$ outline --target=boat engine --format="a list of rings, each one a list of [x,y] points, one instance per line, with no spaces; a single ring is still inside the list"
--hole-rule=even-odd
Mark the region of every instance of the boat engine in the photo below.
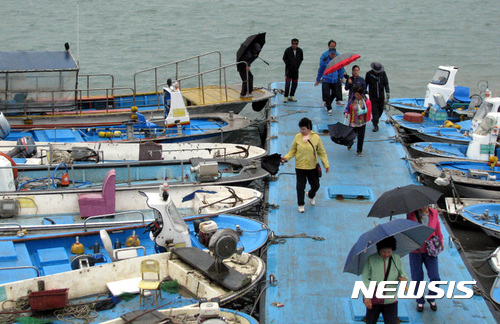
[[[14,148],[7,153],[7,155],[13,158],[29,158],[34,156],[37,152],[36,146],[34,139],[30,136],[25,136],[23,137],[18,139]]]
[[[196,220],[194,224],[195,232],[198,236],[199,242],[204,246],[208,248],[211,237],[216,233],[218,229],[218,225],[214,221],[210,220],[206,220],[201,222]]]

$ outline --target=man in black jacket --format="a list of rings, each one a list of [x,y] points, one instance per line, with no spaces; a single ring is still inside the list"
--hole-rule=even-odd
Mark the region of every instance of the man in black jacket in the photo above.
[[[287,101],[296,102],[294,96],[298,83],[299,72],[299,68],[303,59],[303,53],[302,49],[298,47],[299,40],[295,38],[291,40],[291,46],[286,49],[283,56],[283,60],[285,63],[285,85],[284,102],[286,103]]]
[[[366,73],[365,80],[368,90],[369,98],[372,104],[372,122],[374,127],[372,131],[375,132],[379,131],[378,125],[379,119],[383,111],[385,103],[390,97],[389,82],[383,66],[380,62],[372,62],[371,65],[371,70]],[[384,89],[386,94],[384,97]]]

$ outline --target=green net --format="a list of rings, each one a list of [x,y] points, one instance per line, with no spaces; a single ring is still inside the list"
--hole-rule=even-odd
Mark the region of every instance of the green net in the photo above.
[[[178,293],[180,288],[178,283],[177,280],[173,280],[175,281],[168,281],[161,283],[160,287],[162,291],[164,291],[170,293]]]
[[[25,324],[40,324],[51,323],[51,321],[50,320],[34,318],[32,317],[20,317],[16,319],[17,324],[18,323]]]
[[[120,298],[121,299],[127,301],[134,299],[136,296],[137,298],[137,294],[125,293],[124,293],[119,296]]]

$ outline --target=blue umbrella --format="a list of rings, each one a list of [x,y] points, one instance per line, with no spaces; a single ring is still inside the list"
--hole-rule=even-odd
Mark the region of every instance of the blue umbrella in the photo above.
[[[394,252],[401,257],[421,247],[427,239],[435,230],[430,227],[414,221],[405,219],[397,219],[379,225],[361,235],[350,251],[345,264],[343,272],[347,272],[359,275],[362,273],[366,259],[372,254],[377,253],[376,244],[387,237],[394,236],[398,245]]]

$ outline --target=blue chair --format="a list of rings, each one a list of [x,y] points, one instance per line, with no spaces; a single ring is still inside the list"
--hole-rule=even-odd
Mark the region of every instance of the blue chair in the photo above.
[[[469,96],[469,87],[457,86],[455,87],[455,91],[453,95],[453,102],[468,103],[472,102]]]

